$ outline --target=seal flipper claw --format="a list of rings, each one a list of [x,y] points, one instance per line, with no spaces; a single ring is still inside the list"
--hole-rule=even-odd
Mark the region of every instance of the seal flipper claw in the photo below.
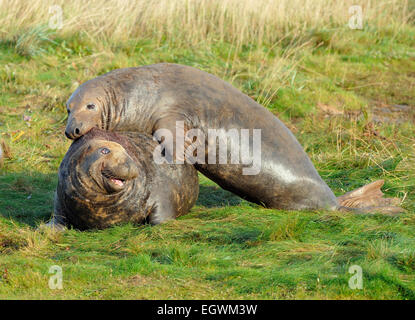
[[[67,229],[66,225],[62,224],[58,222],[56,222],[56,220],[52,218],[45,226],[46,227],[54,231],[61,232],[61,231],[65,231]]]
[[[341,211],[352,211],[362,213],[372,213],[377,212],[385,214],[396,214],[406,212],[403,208],[399,207],[401,201],[397,198],[385,198],[381,188],[384,184],[384,180],[378,180],[349,192],[341,196],[337,197]]]
[[[45,224],[38,228],[44,227],[49,229],[53,231],[60,232],[66,230],[66,225],[65,220],[66,222],[65,216],[63,213],[61,205],[58,200],[58,196],[57,192],[55,192],[54,201],[54,212],[50,220]]]
[[[62,232],[66,230],[67,228],[66,224],[61,221],[58,220],[56,216],[52,216],[52,217],[47,223],[39,225],[37,229],[38,230],[42,231],[43,230],[50,230],[54,232]]]

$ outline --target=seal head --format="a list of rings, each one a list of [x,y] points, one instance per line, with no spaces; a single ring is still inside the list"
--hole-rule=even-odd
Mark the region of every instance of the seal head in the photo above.
[[[122,139],[115,135],[106,134],[94,128],[88,134],[77,140],[72,144],[59,169],[59,179],[55,204],[55,218],[62,218],[60,223],[73,225],[76,229],[103,228],[125,221],[142,222],[146,217],[146,201],[150,191],[146,184],[152,171],[145,163],[139,161],[130,150],[131,146],[126,139]]]
[[[137,224],[148,222],[155,224],[161,223],[187,213],[194,204],[198,195],[198,178],[196,169],[190,165],[180,165],[156,164],[153,159],[153,150],[158,144],[151,136],[137,133],[128,133],[123,135],[94,128],[85,135],[73,142],[62,162],[59,169],[59,177],[57,190],[55,198],[55,211],[50,226],[61,225],[71,225],[77,229],[101,229],[120,223],[131,222]]]
[[[133,180],[138,177],[139,170],[133,159],[128,154],[124,148],[119,144],[111,141],[99,140],[95,140],[93,143],[89,142],[87,147],[83,149],[82,154],[83,160],[81,165],[77,169],[78,177],[88,177],[86,182],[84,178],[84,183],[88,182],[91,190],[95,190],[98,192],[110,194],[122,191]]]
[[[68,119],[65,134],[68,138],[74,140],[82,136],[95,127],[102,128],[107,122],[105,117],[106,113],[104,108],[106,104],[105,97],[107,97],[108,93],[103,86],[97,86],[92,79],[81,86],[72,94],[67,103]]]

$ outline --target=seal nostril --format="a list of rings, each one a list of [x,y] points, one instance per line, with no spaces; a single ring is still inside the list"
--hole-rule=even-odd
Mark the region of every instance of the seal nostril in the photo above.
[[[78,135],[80,134],[80,132],[79,128],[76,128],[75,130],[75,134]]]

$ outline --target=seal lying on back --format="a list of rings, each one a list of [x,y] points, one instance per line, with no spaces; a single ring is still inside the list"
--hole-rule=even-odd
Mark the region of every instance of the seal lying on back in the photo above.
[[[67,103],[67,109],[69,114],[67,127],[65,133],[68,138],[77,139],[95,127],[110,131],[135,131],[153,135],[160,141],[159,130],[166,130],[176,135],[177,123],[187,133],[197,128],[205,138],[204,145],[210,146],[209,130],[247,130],[252,133],[257,128],[261,133],[259,152],[249,152],[254,156],[260,155],[260,170],[252,174],[243,174],[247,163],[237,164],[200,161],[200,154],[197,155],[196,168],[222,187],[248,200],[271,208],[299,210],[320,208],[334,210],[339,208],[339,203],[331,190],[319,175],[311,161],[295,137],[285,125],[268,110],[226,82],[212,75],[192,67],[172,64],[157,64],[148,66],[115,70],[84,83],[73,93]],[[239,145],[239,136],[231,135],[227,137],[228,145]],[[173,155],[175,151],[166,146],[166,154]],[[231,157],[231,151],[227,149],[227,159]],[[209,158],[207,152],[201,158]],[[248,156],[241,151],[240,156]],[[192,144],[187,140],[186,145]]]
[[[101,229],[123,222],[141,223],[148,221],[154,225],[187,213],[194,204],[198,196],[199,189],[197,172],[192,165],[172,165],[168,164],[158,165],[153,161],[152,152],[158,144],[151,136],[138,133],[128,133],[121,135],[94,129],[72,144],[62,162],[59,171],[59,178],[55,201],[55,211],[51,225],[71,225],[80,230],[95,228]]]

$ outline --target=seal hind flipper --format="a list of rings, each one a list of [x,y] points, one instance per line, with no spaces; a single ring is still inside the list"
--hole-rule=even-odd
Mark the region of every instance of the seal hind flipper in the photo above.
[[[384,198],[384,194],[381,190],[381,188],[384,184],[384,180],[378,180],[371,183],[351,191],[341,196],[337,197],[340,206],[340,210],[347,211],[356,211],[360,213],[371,213],[376,212],[388,214],[393,214],[405,212],[405,210],[399,206],[401,202],[399,198]]]

